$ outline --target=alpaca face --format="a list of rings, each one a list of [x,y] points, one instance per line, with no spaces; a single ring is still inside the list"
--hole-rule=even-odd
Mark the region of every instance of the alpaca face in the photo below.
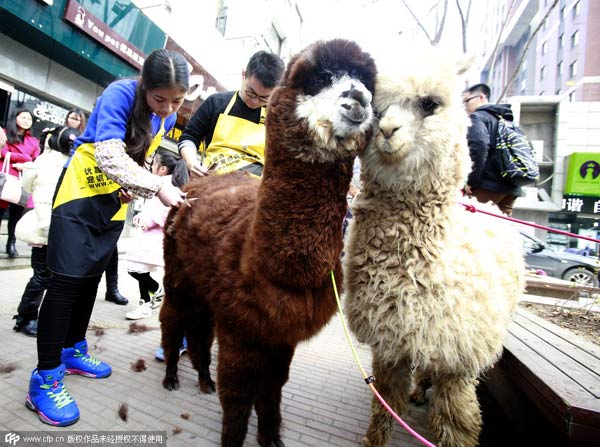
[[[290,62],[284,85],[294,90],[295,107],[296,118],[304,122],[307,129],[314,141],[314,148],[302,148],[301,159],[308,161],[332,161],[341,157],[353,156],[365,146],[365,136],[371,134],[374,116],[371,102],[374,90],[375,66],[371,57],[351,41],[335,40],[326,45],[321,42],[312,45]]]
[[[422,66],[419,72],[403,77],[377,77],[377,91],[374,102],[379,119],[374,141],[362,158],[363,166],[369,177],[386,188],[421,188],[429,185],[434,187],[440,183],[449,184],[458,187],[468,173],[470,162],[466,140],[467,117],[461,106],[457,74],[461,72],[454,65],[451,70],[433,62],[429,65]]]

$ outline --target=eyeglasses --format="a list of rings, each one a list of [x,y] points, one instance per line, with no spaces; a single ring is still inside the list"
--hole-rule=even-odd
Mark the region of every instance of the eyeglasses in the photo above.
[[[245,89],[245,93],[249,98],[258,100],[265,103],[268,102],[270,95],[261,96],[256,93],[251,87],[246,87]]]
[[[474,95],[476,96],[473,96],[463,99],[463,101],[462,101],[464,105],[467,105],[471,100],[479,97],[479,95]]]

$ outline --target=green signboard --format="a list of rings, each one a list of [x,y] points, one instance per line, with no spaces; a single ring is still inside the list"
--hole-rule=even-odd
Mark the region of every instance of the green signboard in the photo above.
[[[600,196],[600,152],[575,152],[568,156],[566,179],[564,189],[564,193],[568,195],[595,196]]]

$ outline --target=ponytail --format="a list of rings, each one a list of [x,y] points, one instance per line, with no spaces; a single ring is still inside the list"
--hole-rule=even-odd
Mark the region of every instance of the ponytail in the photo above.
[[[182,186],[189,181],[189,172],[184,159],[168,149],[160,148],[155,152],[155,157],[158,157],[158,162],[160,166],[164,166],[168,169],[168,173],[172,176],[172,184],[178,187]]]

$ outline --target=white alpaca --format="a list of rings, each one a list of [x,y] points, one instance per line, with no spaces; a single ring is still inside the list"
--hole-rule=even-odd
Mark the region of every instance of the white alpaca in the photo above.
[[[345,305],[350,327],[359,341],[371,345],[376,386],[385,399],[401,414],[407,407],[412,373],[431,378],[432,390],[429,419],[440,447],[476,446],[482,422],[475,390],[479,375],[494,364],[501,353],[507,326],[524,287],[524,263],[518,234],[511,226],[496,218],[468,212],[457,202],[471,165],[465,136],[469,120],[461,104],[458,75],[463,74],[469,65],[466,61],[447,63],[439,53],[422,63],[411,60],[410,74],[396,73],[394,77],[379,76],[374,103],[381,120],[374,142],[362,157],[361,192],[354,201],[345,252]],[[393,419],[374,398],[370,425],[363,443],[367,446],[386,446],[392,431]]]

